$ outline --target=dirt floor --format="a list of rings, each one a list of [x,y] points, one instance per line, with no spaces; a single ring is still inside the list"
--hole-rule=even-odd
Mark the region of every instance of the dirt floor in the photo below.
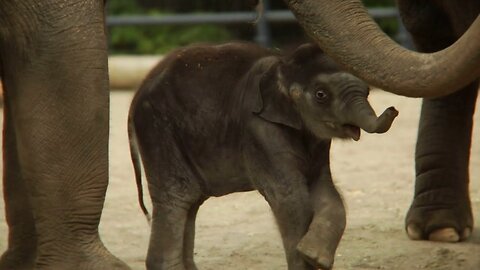
[[[403,220],[412,196],[414,168],[413,160],[414,148],[420,104],[420,100],[403,98],[380,92],[372,92],[371,100],[378,113],[392,104],[401,112],[391,130],[385,135],[372,135],[363,133],[359,142],[334,141],[331,153],[334,179],[346,202],[348,213],[346,230],[336,256],[335,269],[355,270],[378,269],[404,270],[408,269],[465,270],[480,269],[480,230],[477,226],[470,241],[455,244],[435,243],[408,240],[403,230]],[[234,194],[209,200],[201,207],[197,221],[196,260],[200,269],[265,270],[287,269],[279,235],[267,204],[256,192]],[[100,231],[106,246],[134,269],[143,269],[148,242],[149,228],[138,206],[132,168],[129,155],[126,127],[127,112],[133,91],[114,91],[111,100],[111,160],[110,164],[111,176]],[[477,224],[480,224],[480,139],[480,113],[477,112],[474,134],[471,165],[471,197]],[[2,201],[0,205],[0,251],[6,248],[6,231]]]

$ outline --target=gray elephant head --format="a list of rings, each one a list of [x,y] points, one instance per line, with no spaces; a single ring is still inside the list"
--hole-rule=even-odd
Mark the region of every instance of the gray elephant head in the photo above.
[[[258,91],[254,91],[249,100],[253,105],[252,111],[267,121],[278,123],[297,129],[306,129],[320,139],[343,138],[351,138],[357,141],[360,137],[360,128],[370,133],[384,133],[389,129],[398,112],[392,107],[388,108],[378,118],[368,101],[369,89],[368,84],[351,74],[343,71],[325,54],[314,44],[306,44],[301,46],[292,54],[283,58],[275,57],[267,57],[257,62],[250,72],[253,75],[247,76],[247,80],[251,80]]]

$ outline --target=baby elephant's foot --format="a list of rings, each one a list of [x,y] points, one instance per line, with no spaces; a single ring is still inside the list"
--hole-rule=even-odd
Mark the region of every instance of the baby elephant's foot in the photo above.
[[[307,232],[297,245],[297,249],[303,258],[306,261],[317,269],[328,270],[332,268],[333,266],[336,250],[341,239],[345,228],[345,217],[344,212],[340,215],[330,215],[327,219],[319,215],[315,216]],[[336,222],[332,222],[333,219]]]
[[[297,246],[297,249],[301,255],[304,260],[309,264],[315,267],[315,269],[328,270],[332,268],[334,260],[335,248],[331,251],[320,243],[314,238],[308,237],[304,237]]]

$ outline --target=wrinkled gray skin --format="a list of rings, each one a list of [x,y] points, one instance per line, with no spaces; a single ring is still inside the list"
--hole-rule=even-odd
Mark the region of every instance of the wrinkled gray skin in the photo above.
[[[99,238],[98,228],[108,181],[108,160],[109,104],[106,37],[104,25],[104,1],[85,0],[81,1],[53,0],[0,0],[0,75],[4,85],[3,178],[6,219],[8,226],[8,248],[0,258],[0,270],[56,269],[129,269],[126,265],[110,254]]]
[[[405,220],[406,232],[411,239],[450,242],[458,242],[466,239],[470,236],[474,226],[471,203],[469,195],[469,164],[474,112],[478,93],[480,73],[480,0],[453,1],[449,0],[397,0],[398,9],[406,28],[410,33],[420,54],[403,48],[386,36],[367,13],[360,0],[285,0],[307,33],[332,57],[353,73],[371,84],[393,93],[413,97],[424,97],[420,120],[415,159],[416,180],[413,200]]]
[[[151,239],[146,263],[148,269],[196,269],[193,258],[195,217],[200,205],[209,197],[244,191],[257,190],[265,197],[272,209],[282,237],[289,270],[330,269],[333,264],[334,254],[345,227],[345,210],[340,196],[333,185],[329,165],[329,149],[332,138],[359,139],[361,129],[381,133],[387,131],[398,113],[393,107],[388,108],[378,119],[367,101],[369,86],[352,75],[342,71],[314,45],[307,44],[300,47],[291,55],[283,56],[249,43],[231,43],[217,46],[200,45],[179,49],[167,55],[149,75],[137,93],[132,103],[129,118],[129,131],[132,156],[141,198],[141,176],[137,146],[141,153],[153,205]]]

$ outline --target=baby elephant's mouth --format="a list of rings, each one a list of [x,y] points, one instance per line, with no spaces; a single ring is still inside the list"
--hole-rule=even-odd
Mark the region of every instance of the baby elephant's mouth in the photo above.
[[[360,138],[360,128],[356,126],[348,124],[344,124],[346,125],[342,125],[342,128],[349,137],[356,141],[358,141]]]
[[[350,138],[356,141],[360,140],[360,128],[356,126],[349,124],[337,124],[333,122],[327,121],[324,122],[326,128],[327,133],[324,132],[325,137],[329,138],[333,138],[334,137],[346,139],[346,138]]]

